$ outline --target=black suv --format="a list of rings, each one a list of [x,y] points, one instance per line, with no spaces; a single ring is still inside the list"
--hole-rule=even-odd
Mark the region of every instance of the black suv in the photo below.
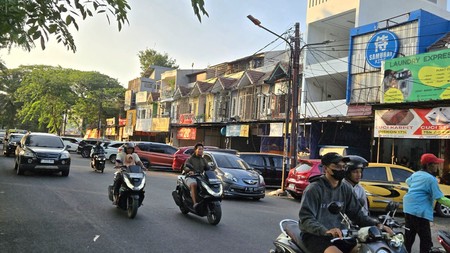
[[[24,134],[14,133],[10,134],[9,134],[5,140],[4,144],[3,145],[3,152],[4,156],[8,156],[12,154],[14,155],[17,145],[20,141]]]
[[[242,152],[238,155],[248,163],[251,167],[260,172],[264,179],[267,185],[274,186],[281,186],[282,178],[283,157],[282,155],[267,153],[246,152]],[[289,169],[286,165],[284,177],[287,178],[289,171]]]
[[[69,174],[71,160],[69,152],[67,151],[61,138],[53,134],[43,133],[27,133],[18,144],[16,151],[15,169],[18,175],[23,175],[25,171],[42,171],[61,172],[63,177],[67,177]]]

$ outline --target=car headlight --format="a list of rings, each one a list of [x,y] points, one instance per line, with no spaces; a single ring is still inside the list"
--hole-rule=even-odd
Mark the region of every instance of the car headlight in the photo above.
[[[230,173],[226,172],[224,175],[226,179],[236,182],[238,181],[236,177],[235,177]]]
[[[61,153],[60,158],[62,159],[66,159],[70,158],[70,156],[69,152],[65,151]]]
[[[29,157],[34,158],[35,156],[34,152],[31,151],[26,149],[24,149],[20,151],[19,155],[25,157]]]
[[[265,182],[263,177],[264,176],[260,175],[259,174],[260,184],[265,186]]]

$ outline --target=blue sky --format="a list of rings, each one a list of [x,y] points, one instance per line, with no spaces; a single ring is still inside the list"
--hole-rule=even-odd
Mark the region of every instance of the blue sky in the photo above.
[[[296,22],[300,22],[300,30],[305,29],[306,0],[205,0],[209,18],[203,15],[201,24],[193,12],[190,0],[128,0],[131,7],[129,14],[129,23],[119,32],[115,23],[108,24],[106,17],[102,15],[83,21],[79,20],[79,31],[73,31],[77,52],[67,51],[63,45],[56,43],[55,38],[51,38],[45,51],[41,50],[39,44],[30,52],[19,49],[13,49],[9,54],[7,50],[0,50],[0,58],[4,61],[8,68],[14,68],[22,65],[43,64],[88,71],[96,71],[118,79],[121,84],[126,86],[129,81],[139,76],[140,70],[138,52],[147,48],[151,48],[161,53],[167,53],[181,68],[190,69],[193,63],[195,69],[202,69],[208,66],[230,61],[251,55],[273,41],[276,37],[251,23],[246,16],[250,14],[259,19],[265,27],[279,34],[294,26]],[[285,49],[286,44],[279,40],[264,50]]]
[[[276,37],[251,23],[246,16],[250,14],[259,19],[262,25],[279,34],[294,26],[295,22],[300,22],[300,30],[304,25],[306,10],[306,0],[205,0],[209,18],[203,15],[201,24],[194,14],[189,0],[130,0],[129,24],[119,33],[115,23],[108,25],[106,17],[100,16],[79,22],[80,30],[73,32],[77,49],[76,53],[69,51],[61,44],[57,44],[53,37],[43,52],[39,44],[30,52],[19,49],[14,49],[9,53],[5,50],[0,50],[0,56],[4,61],[8,68],[14,68],[20,65],[43,64],[89,71],[96,71],[118,79],[122,85],[139,76],[140,70],[138,52],[147,48],[152,48],[161,53],[167,53],[182,68],[190,69],[193,63],[195,68],[202,69],[208,66],[245,57],[254,53],[273,41]],[[265,50],[283,49],[287,46],[280,39]]]

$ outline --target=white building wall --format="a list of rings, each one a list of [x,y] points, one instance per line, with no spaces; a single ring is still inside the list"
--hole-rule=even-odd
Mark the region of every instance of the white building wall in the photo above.
[[[416,10],[421,9],[450,20],[450,12],[446,11],[447,5],[447,0],[333,0],[308,0],[307,4],[306,23],[306,27],[303,38],[306,43],[316,43],[328,40],[335,40],[335,42],[330,43],[325,46],[311,47],[306,47],[302,53],[304,66],[303,74],[303,91],[301,97],[300,107],[304,106],[306,101],[308,106],[318,107],[317,111],[321,111],[319,107],[324,107],[324,103],[317,103],[323,101],[341,100],[345,98],[346,81],[348,67],[349,39],[350,29],[360,26],[380,21],[398,16]],[[299,108],[300,113],[306,108]],[[405,21],[400,19],[395,21],[400,22]],[[305,93],[307,97],[305,100]]]

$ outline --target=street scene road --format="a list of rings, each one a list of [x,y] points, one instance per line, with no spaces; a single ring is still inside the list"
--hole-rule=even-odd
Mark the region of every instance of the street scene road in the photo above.
[[[170,193],[175,188],[176,173],[160,171],[147,171],[146,198],[135,219],[129,219],[125,212],[114,207],[108,199],[107,186],[112,182],[114,170],[112,164],[108,163],[104,173],[93,172],[89,165],[89,160],[72,153],[72,165],[69,177],[62,177],[58,174],[41,174],[27,173],[23,176],[16,175],[13,167],[15,158],[0,156],[0,248],[2,252],[256,252],[268,252],[273,246],[272,242],[279,234],[278,221],[287,218],[298,219],[299,202],[289,197],[267,196],[260,201],[236,199],[226,199],[222,202],[223,216],[221,222],[216,226],[210,225],[205,217],[181,214]],[[436,230],[448,227],[450,220],[437,217],[432,226],[434,239]]]

